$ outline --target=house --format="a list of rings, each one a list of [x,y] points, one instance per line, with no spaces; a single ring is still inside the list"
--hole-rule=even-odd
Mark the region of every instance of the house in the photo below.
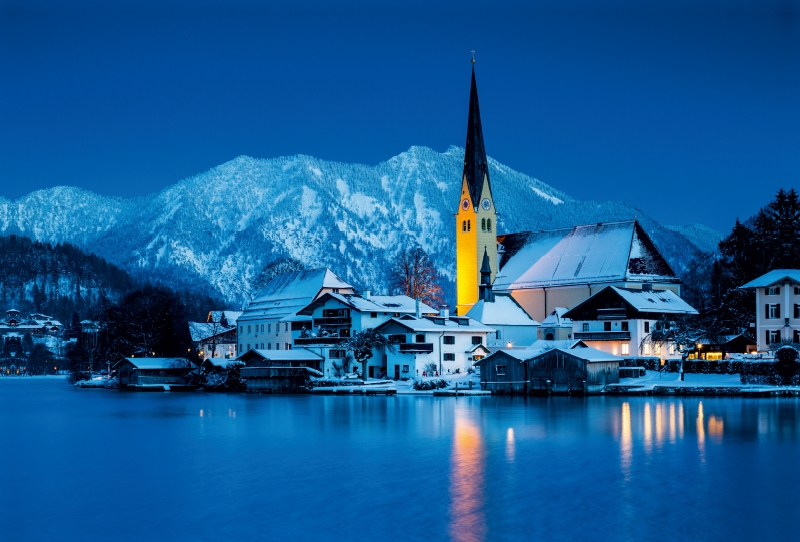
[[[523,349],[510,349],[506,350],[499,350],[475,362],[475,366],[480,368],[480,388],[498,394],[528,394],[529,380],[527,374],[527,366],[524,362],[531,357],[530,351]]]
[[[197,368],[186,358],[125,358],[113,366],[117,371],[120,389],[145,390],[179,390],[190,389],[194,387],[188,381],[188,374]]]
[[[794,269],[778,269],[769,272],[741,286],[742,289],[754,289],[756,293],[756,319],[755,323],[757,347],[759,352],[766,352],[771,349],[771,345],[787,341],[800,343],[800,270]]]
[[[0,320],[0,335],[4,335],[8,333],[18,333],[22,334],[29,333],[33,335],[57,335],[63,326],[59,321],[52,317],[38,313],[29,315],[25,317],[17,309],[10,309],[6,311],[6,316]]]
[[[393,352],[390,348],[370,359],[367,368],[369,376],[385,373],[387,377],[397,379],[420,376],[430,370],[439,375],[466,372],[476,361],[491,353],[486,345],[489,334],[494,334],[495,330],[466,316],[450,316],[447,308],[443,307],[436,316],[417,317],[409,315],[398,318],[392,318],[376,328],[378,332],[386,336],[393,345]]]
[[[236,320],[229,320],[224,317],[224,311],[213,311],[209,313],[209,322],[188,322],[192,344],[200,359],[223,358],[232,359],[237,356],[237,328],[235,324]],[[214,312],[219,312],[219,317],[215,320],[211,319]],[[226,326],[230,322],[233,326]]]
[[[619,357],[591,347],[547,350],[526,361],[530,383],[530,393],[546,393],[589,394],[602,392],[608,384],[619,383]]]
[[[563,317],[572,320],[572,337],[583,341],[590,346],[614,355],[625,356],[656,356],[662,359],[679,359],[681,355],[673,344],[666,345],[654,344],[649,339],[651,333],[663,318],[680,315],[697,315],[697,311],[685,302],[672,290],[631,289],[612,286],[607,286],[565,313]]]
[[[435,315],[438,311],[423,303],[418,303],[413,299],[405,295],[375,296],[368,290],[360,294],[336,293],[324,293],[296,314],[312,318],[307,326],[293,342],[294,346],[310,349],[318,353],[325,360],[323,366],[317,368],[329,377],[337,372],[333,364],[342,365],[347,354],[341,345],[354,333],[377,327],[391,318],[409,315]],[[374,367],[369,377],[375,377]]]
[[[718,360],[729,359],[729,354],[751,354],[757,351],[757,342],[745,334],[738,334],[736,335],[729,335],[720,337],[715,340],[705,339],[697,342],[695,350],[688,355],[688,359]]]
[[[481,284],[479,290],[479,299],[465,315],[494,329],[496,334],[487,336],[487,346],[491,348],[501,346],[510,348],[515,345],[522,346],[528,346],[537,340],[537,332],[539,328],[539,323],[530,317],[510,294],[494,294],[490,280],[491,268],[489,262],[488,255],[485,251],[481,271]]]
[[[320,372],[324,358],[313,352],[302,348],[286,350],[251,350],[239,356],[238,361],[243,363],[247,367],[308,367]]]
[[[573,326],[571,319],[564,317],[568,310],[566,307],[555,307],[545,319],[541,323],[537,331],[537,336],[538,340],[547,341],[563,341],[572,339]]]
[[[295,338],[299,337],[304,328],[308,331],[312,323],[312,317],[304,315],[298,315],[297,312],[325,293],[354,294],[354,288],[326,268],[280,274],[273,278],[257,295],[237,319],[239,352],[243,353],[252,349],[259,350],[290,350]]]

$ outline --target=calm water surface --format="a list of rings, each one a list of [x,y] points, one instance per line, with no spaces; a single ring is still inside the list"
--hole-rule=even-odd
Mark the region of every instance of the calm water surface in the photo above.
[[[513,540],[556,539],[651,540],[800,539],[800,401],[792,399],[694,398],[490,398],[255,396],[194,393],[122,393],[115,391],[73,389],[60,379],[0,378],[0,540]]]

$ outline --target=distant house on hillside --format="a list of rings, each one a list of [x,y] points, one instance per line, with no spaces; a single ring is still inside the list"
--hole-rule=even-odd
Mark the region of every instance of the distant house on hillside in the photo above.
[[[800,270],[794,269],[777,269],[769,272],[741,286],[742,289],[754,289],[756,293],[756,319],[755,323],[758,352],[765,352],[770,350],[771,346],[785,341],[800,343]]]
[[[30,333],[33,335],[56,335],[63,327],[61,323],[53,317],[37,313],[24,316],[17,309],[10,309],[6,311],[6,316],[0,320],[0,336],[12,332],[23,334]]]

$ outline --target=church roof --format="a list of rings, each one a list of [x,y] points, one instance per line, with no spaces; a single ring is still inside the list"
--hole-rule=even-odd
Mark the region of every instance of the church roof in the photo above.
[[[473,65],[471,84],[466,144],[465,151],[463,175],[466,180],[473,207],[477,207],[480,199],[484,178],[489,179],[488,165],[482,131],[474,67]]]
[[[520,233],[497,236],[501,252],[500,269],[494,284],[494,291],[599,283],[614,281],[650,281],[680,283],[680,280],[644,230],[636,220],[591,224],[562,229]]]
[[[475,320],[489,326],[503,325],[524,326],[539,326],[538,322],[530,317],[520,305],[509,295],[499,294],[495,296],[494,302],[487,302],[482,299],[476,302],[466,315]]]

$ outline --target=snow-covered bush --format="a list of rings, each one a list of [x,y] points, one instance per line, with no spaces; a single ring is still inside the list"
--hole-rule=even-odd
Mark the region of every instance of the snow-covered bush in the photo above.
[[[449,387],[449,383],[443,379],[435,379],[431,380],[415,380],[413,384],[413,389],[420,391],[426,391],[445,388]]]

